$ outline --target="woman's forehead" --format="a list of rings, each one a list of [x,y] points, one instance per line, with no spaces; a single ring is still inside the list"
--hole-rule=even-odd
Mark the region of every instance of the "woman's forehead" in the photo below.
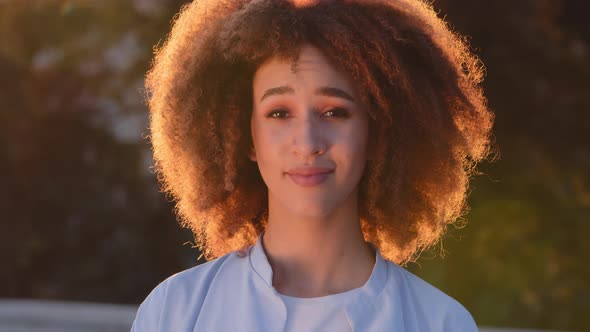
[[[257,70],[254,77],[254,84],[263,86],[297,81],[305,81],[309,83],[320,85],[331,85],[339,88],[353,90],[350,77],[344,72],[334,67],[318,48],[310,46],[303,46],[297,58],[291,59],[284,57],[273,57],[264,62]]]

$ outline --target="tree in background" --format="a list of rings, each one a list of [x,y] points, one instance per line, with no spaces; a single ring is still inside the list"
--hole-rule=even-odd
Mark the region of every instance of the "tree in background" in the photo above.
[[[140,12],[131,3],[111,2],[35,2],[26,5],[16,1],[0,5],[0,36],[2,43],[0,54],[0,149],[2,220],[2,252],[8,256],[1,277],[0,296],[137,303],[157,283],[183,266],[196,262],[197,252],[181,247],[188,237],[180,232],[170,212],[173,206],[160,197],[154,175],[148,171],[152,154],[142,137],[147,131],[147,117],[140,90],[152,47],[165,29],[170,13]]]
[[[590,101],[586,96],[590,88],[590,27],[589,22],[590,2],[574,1],[503,1],[441,0],[435,2],[455,25],[458,30],[466,33],[488,69],[485,87],[492,108],[497,114],[495,131],[502,153],[501,160],[483,170],[486,175],[475,179],[470,204],[473,210],[465,217],[470,221],[463,230],[451,230],[443,244],[448,254],[444,260],[423,259],[412,269],[437,284],[444,284],[443,288],[471,309],[480,324],[561,329],[586,329],[590,322],[587,314],[590,310],[590,266],[584,262],[590,261],[590,242],[585,238],[590,232]]]

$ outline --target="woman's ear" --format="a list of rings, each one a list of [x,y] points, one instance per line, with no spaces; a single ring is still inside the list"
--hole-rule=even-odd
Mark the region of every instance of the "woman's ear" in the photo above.
[[[255,150],[254,147],[251,147],[249,152],[248,155],[249,159],[254,162],[256,162],[257,161],[256,156]]]

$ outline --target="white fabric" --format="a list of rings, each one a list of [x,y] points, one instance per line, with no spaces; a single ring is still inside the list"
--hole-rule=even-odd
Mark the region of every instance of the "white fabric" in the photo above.
[[[171,276],[156,287],[140,306],[132,327],[132,332],[184,332],[285,331],[288,321],[286,304],[281,296],[272,285],[272,272],[259,237],[255,245],[250,247],[246,256],[242,257],[234,252]],[[342,310],[351,331],[362,332],[396,331],[453,332],[472,332],[477,330],[474,320],[463,306],[439,290],[392,262],[384,260],[377,249],[375,266],[369,279],[361,288],[355,289],[354,300],[344,304]]]
[[[287,318],[284,332],[315,331],[330,331],[353,332],[344,310],[345,306],[352,302],[360,292],[359,288],[345,292],[326,296],[311,298],[299,298],[279,294],[286,306]]]

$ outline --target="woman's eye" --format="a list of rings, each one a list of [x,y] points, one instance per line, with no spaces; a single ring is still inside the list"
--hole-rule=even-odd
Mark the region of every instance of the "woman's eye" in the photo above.
[[[328,115],[326,116],[331,117],[345,118],[349,117],[349,112],[346,110],[342,108],[334,108],[324,112],[324,115]]]
[[[349,112],[345,109],[341,108],[332,108],[322,113],[322,117],[323,116],[330,118],[347,118],[350,116]],[[266,116],[268,118],[283,119],[289,117],[289,111],[282,109],[276,109],[269,112]]]
[[[286,118],[288,114],[289,113],[285,110],[278,109],[272,111],[267,114],[267,118]]]

